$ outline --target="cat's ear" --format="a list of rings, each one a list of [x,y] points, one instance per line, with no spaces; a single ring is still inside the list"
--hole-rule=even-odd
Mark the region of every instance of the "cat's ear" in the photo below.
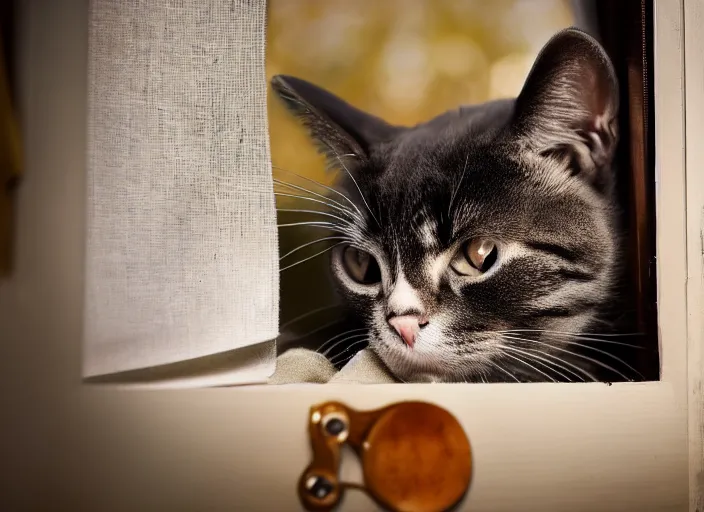
[[[378,143],[390,140],[401,128],[393,126],[378,118],[359,110],[333,94],[304,80],[289,76],[277,75],[272,78],[272,88],[309,131],[321,152],[326,155],[331,165],[338,166],[348,157],[353,162],[365,162],[369,156],[371,148]]]
[[[572,174],[580,174],[595,185],[610,181],[610,168],[618,138],[617,114],[619,97],[618,85],[614,69],[606,53],[597,41],[582,31],[571,28],[558,33],[545,46],[539,55],[516,102],[514,127],[525,146],[534,153],[559,159]]]

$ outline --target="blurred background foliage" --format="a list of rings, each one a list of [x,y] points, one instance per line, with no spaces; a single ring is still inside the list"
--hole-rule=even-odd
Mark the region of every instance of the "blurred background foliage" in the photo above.
[[[294,75],[326,88],[357,107],[395,124],[414,125],[460,105],[516,96],[539,50],[555,32],[572,24],[573,18],[569,0],[269,0],[267,63],[267,78],[280,74]],[[334,181],[335,173],[325,171],[324,160],[316,152],[305,131],[269,89],[269,126],[273,165],[328,185]],[[328,302],[332,296],[320,278],[327,260],[322,255],[282,273],[282,322]],[[327,235],[311,228],[280,229],[282,254],[304,243]],[[321,243],[309,247],[282,261],[282,267],[315,254],[326,247]],[[311,208],[315,203],[278,196],[279,208]],[[288,174],[278,174],[277,178],[311,189],[310,183]],[[289,222],[290,216],[279,216]]]

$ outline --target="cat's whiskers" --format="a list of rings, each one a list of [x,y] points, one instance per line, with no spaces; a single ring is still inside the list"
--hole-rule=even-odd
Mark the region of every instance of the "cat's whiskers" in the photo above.
[[[362,334],[351,335],[347,337],[341,339],[327,349],[323,354],[326,357],[337,347],[342,343],[349,342],[353,340],[357,340],[361,338],[368,338],[368,333],[360,333]]]
[[[344,242],[339,242],[328,247],[319,252],[315,253],[315,254],[298,261],[285,267],[279,269],[280,272],[282,272],[296,266],[306,262],[318,256],[323,254],[340,245],[344,244]]]
[[[547,367],[562,377],[571,382],[570,378],[554,368],[558,368],[572,375],[581,381],[585,381],[583,376],[574,372],[558,363],[550,359],[546,359],[551,355],[540,352],[537,354],[528,350],[530,349],[521,349],[508,345],[503,347],[503,348],[523,354],[528,357],[537,362],[540,361]],[[558,357],[557,360],[562,362]]]
[[[338,216],[331,213],[318,210],[297,209],[283,208],[277,208],[278,212],[292,213],[296,213],[315,214],[336,219],[345,224],[350,225],[349,220]]]
[[[486,359],[486,363],[487,362],[507,375],[517,382],[519,383],[521,382],[515,375],[504,368],[490,359]]]
[[[581,343],[577,341],[565,341],[564,339],[556,338],[558,339],[553,338],[551,339],[549,335],[545,340],[551,341],[555,341],[558,343],[568,344],[602,354],[622,364],[632,371],[644,380],[646,380],[645,376],[635,368],[628,363],[622,359],[611,353],[596,347],[594,347],[586,343]],[[635,348],[628,345],[625,345],[633,348]]]
[[[357,333],[361,331],[367,331],[366,327],[361,328],[357,328],[348,330],[337,334],[333,336],[321,344],[321,345],[316,351],[316,352],[325,354],[322,352],[329,343],[347,335],[354,333]]]
[[[595,382],[599,382],[596,377],[584,369],[564,359],[540,349],[533,349],[526,347],[519,349],[513,346],[509,346],[513,350],[519,350],[533,353],[533,358],[548,358],[546,361],[573,375],[584,382],[584,379],[582,376],[553,361],[555,360],[572,368],[585,375]],[[505,341],[517,341],[534,342],[534,340],[516,336],[505,336],[506,333],[515,332],[510,330],[502,331],[480,331],[476,334],[496,335]],[[578,355],[569,351],[565,351],[571,354]],[[505,344],[502,348],[508,348]],[[535,355],[536,352],[539,356]],[[541,330],[535,330],[541,332]]]
[[[645,350],[645,347],[626,343],[609,340],[604,340],[590,336],[586,336],[578,333],[570,333],[558,331],[543,330],[539,330],[508,330],[496,331],[500,334],[524,334],[524,335],[532,333],[544,334],[556,338],[563,338],[580,340],[606,344],[622,346],[641,350]],[[562,341],[563,343],[581,346],[589,346],[587,345],[581,344],[577,341]],[[595,334],[595,336],[602,336],[601,334]]]
[[[343,322],[343,319],[339,319],[334,321],[323,324],[323,325],[319,326],[312,330],[300,335],[296,336],[285,341],[288,343],[295,342],[306,338],[316,333],[324,330]],[[279,336],[280,339],[283,336]]]
[[[328,196],[315,192],[303,187],[274,178],[273,180],[275,184],[279,186],[279,192],[281,192],[281,187],[285,193],[291,189],[301,192],[310,194],[325,202],[328,207],[335,209],[346,214],[350,220],[357,222],[363,222],[363,217],[345,205]],[[304,197],[312,198],[310,196],[306,195]]]
[[[532,365],[528,362],[516,356],[512,356],[504,351],[507,347],[503,346],[505,347],[501,347],[502,353],[503,351],[503,356],[517,361],[527,366],[536,372],[551,380],[553,382],[558,382],[554,378],[541,370]]]
[[[644,347],[607,340],[603,340],[578,334],[559,331],[542,330],[541,333],[547,336],[547,341],[556,341],[562,344],[572,345],[597,352],[605,355],[621,363],[644,379],[646,378],[641,373],[626,362],[614,355],[608,352],[579,341],[564,340],[565,337],[572,338],[583,341],[591,341],[605,343],[639,349],[644,349]],[[507,331],[499,331],[502,332],[509,332]]]
[[[350,350],[356,347],[360,347],[365,344],[369,342],[369,338],[367,336],[366,338],[356,341],[352,343],[344,350],[335,356],[330,359],[330,362],[335,365],[341,364],[345,364],[351,360],[359,351],[359,348],[350,354],[346,355]],[[342,358],[339,356],[343,356]]]
[[[339,236],[333,236],[327,237],[317,239],[303,244],[291,250],[282,256],[280,257],[280,261],[305,248],[325,241],[334,240],[348,240],[348,238]]]
[[[356,233],[348,226],[343,226],[333,222],[323,221],[302,221],[298,222],[277,224],[277,228],[297,227],[302,226],[306,226],[324,229],[348,236],[350,240],[356,240],[358,237]]]
[[[329,229],[338,228],[345,229],[338,224],[332,222],[326,221],[300,221],[300,222],[277,224],[277,228],[288,227],[305,226],[324,227]]]
[[[579,379],[583,381],[582,377],[554,362],[544,358],[505,344],[501,349],[521,354],[526,357],[531,361],[544,367],[558,375],[567,381],[572,383],[572,380],[568,376],[561,372],[555,367],[562,369],[574,375]]]
[[[622,337],[631,336],[643,336],[645,333],[604,333],[582,332],[559,331],[540,329],[508,329],[495,332],[516,333],[541,333],[562,334],[576,337],[585,336]],[[603,339],[598,341],[604,341]]]
[[[463,170],[458,183],[453,192],[449,204],[447,213],[449,219],[451,216],[451,211],[452,207],[455,197],[459,190],[464,179],[465,174],[467,167],[469,158],[469,154],[467,154]]]
[[[373,213],[356,180],[352,174],[344,163],[339,154],[335,150],[332,146],[328,145],[328,146],[332,151],[335,155],[338,161],[342,166],[352,180],[359,193],[361,198],[370,214],[380,228],[381,225]]]
[[[583,368],[580,367],[563,358],[561,358],[553,354],[546,353],[545,351],[538,349],[534,349],[523,347],[523,350],[548,358],[550,361],[555,360],[574,369],[584,375],[590,379],[594,382],[598,382],[598,379],[592,374]],[[577,374],[566,368],[561,367],[578,378],[584,381],[584,378]]]
[[[292,189],[310,194],[323,200],[327,202],[338,206],[348,212],[353,213],[347,206],[334,199],[330,197],[311,190],[305,187],[279,179],[273,177],[273,183],[281,186],[285,188]]]
[[[334,304],[330,305],[319,307],[302,314],[287,321],[287,322],[280,326],[279,330],[282,331],[286,328],[302,319],[307,318],[323,311],[342,307],[342,304]]]
[[[603,344],[616,345],[641,350],[646,350],[646,347],[632,344],[609,340],[604,340],[590,336],[587,336],[579,334],[564,333],[548,331],[544,331],[545,334],[553,338],[572,339],[583,341],[594,342]],[[571,344],[576,344],[576,342],[565,342]]]
[[[318,199],[311,197],[283,192],[274,191],[275,196],[292,198],[314,202],[325,205],[330,208],[341,212],[349,216],[351,221],[355,219],[353,212],[346,208],[338,206],[329,202]]]
[[[554,344],[544,342],[520,337],[515,337],[508,335],[503,335],[504,339],[508,340],[521,341],[529,343],[533,343],[545,346],[551,347],[551,349],[566,353],[593,363],[615,373],[628,381],[633,381],[630,378],[611,366],[603,362],[576,352],[570,351],[559,347]],[[620,359],[606,352],[600,351],[605,354],[609,355],[638,373],[639,373],[626,363]],[[584,346],[584,348],[588,348],[588,346]]]
[[[330,187],[317,181],[289,170],[276,166],[271,166],[274,168],[281,171],[286,172],[317,185],[338,195],[347,201],[356,211],[360,220],[364,218],[361,212],[357,206],[347,195],[340,191],[332,187]],[[342,155],[345,156],[355,156],[353,155]]]

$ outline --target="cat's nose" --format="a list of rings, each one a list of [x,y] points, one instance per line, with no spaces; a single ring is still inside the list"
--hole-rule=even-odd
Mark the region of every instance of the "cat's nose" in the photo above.
[[[417,315],[402,315],[400,316],[394,316],[389,319],[388,322],[395,330],[409,348],[413,348],[415,343],[419,330],[429,322],[424,318]]]

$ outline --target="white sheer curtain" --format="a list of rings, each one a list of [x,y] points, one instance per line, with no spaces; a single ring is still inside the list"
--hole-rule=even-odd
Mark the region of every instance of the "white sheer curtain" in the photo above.
[[[274,338],[278,335],[278,255],[275,206],[271,175],[264,68],[266,0],[91,0],[89,56],[88,192],[84,356],[85,378],[155,367],[178,368],[178,374],[197,385],[261,381],[275,370]]]

